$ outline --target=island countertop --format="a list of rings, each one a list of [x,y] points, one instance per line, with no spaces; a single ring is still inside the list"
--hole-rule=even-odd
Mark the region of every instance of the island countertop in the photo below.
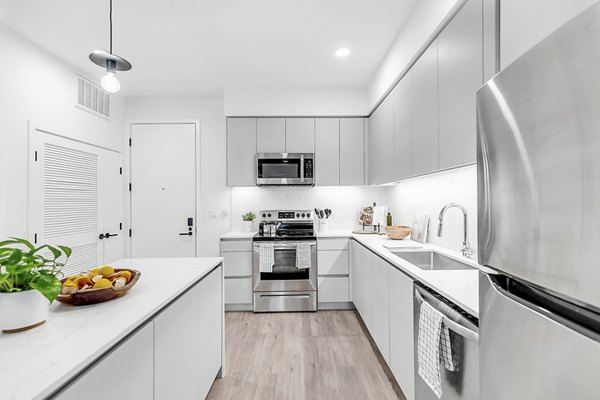
[[[124,297],[95,305],[75,307],[53,301],[46,324],[29,331],[12,334],[0,334],[0,386],[3,399],[43,399],[50,395],[168,305],[181,294],[221,264],[222,258],[207,258],[125,259],[109,264],[114,267],[141,270],[141,279]]]

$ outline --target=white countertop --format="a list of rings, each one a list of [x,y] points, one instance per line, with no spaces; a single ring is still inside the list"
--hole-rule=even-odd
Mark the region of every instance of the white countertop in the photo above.
[[[422,251],[433,250],[469,265],[473,267],[473,270],[423,270],[404,260],[382,245],[387,242],[398,243],[384,236],[378,235],[360,235],[356,234],[351,237],[415,279],[441,294],[474,316],[479,317],[479,271],[480,267],[475,261],[463,257],[461,253],[438,246],[413,242],[417,245],[423,245],[422,249],[402,249],[394,250],[395,252],[406,251]]]
[[[257,231],[253,231],[249,232],[243,231],[230,231],[230,232],[223,234],[220,238],[224,240],[246,239],[250,239],[259,232]]]
[[[138,282],[125,296],[108,302],[87,306],[68,306],[55,301],[51,306],[47,322],[41,326],[26,332],[11,334],[0,334],[0,390],[2,399],[39,399],[44,398],[73,378],[83,369],[166,306],[181,293],[205,276],[222,262],[222,258],[166,258],[162,259],[126,259],[109,264],[113,267],[138,269],[142,274]]]

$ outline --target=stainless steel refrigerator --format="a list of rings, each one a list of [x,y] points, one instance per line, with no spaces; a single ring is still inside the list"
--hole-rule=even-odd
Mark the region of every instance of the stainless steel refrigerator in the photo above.
[[[480,387],[482,400],[519,399],[600,399],[600,3],[596,3],[507,67],[477,92],[478,120],[479,263],[490,267],[499,274],[481,275],[480,302]]]

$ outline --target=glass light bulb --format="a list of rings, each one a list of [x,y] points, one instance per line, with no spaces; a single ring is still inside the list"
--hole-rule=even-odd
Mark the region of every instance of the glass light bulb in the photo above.
[[[101,79],[101,85],[103,89],[110,93],[115,93],[119,91],[120,89],[120,83],[115,73],[111,72],[107,72]]]

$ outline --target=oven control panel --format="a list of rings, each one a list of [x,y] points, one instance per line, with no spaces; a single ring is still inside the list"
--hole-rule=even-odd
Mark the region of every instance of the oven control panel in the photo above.
[[[294,221],[298,222],[309,221],[313,221],[313,212],[310,210],[263,210],[259,212],[260,219],[262,222],[277,221],[283,222],[286,221]]]

